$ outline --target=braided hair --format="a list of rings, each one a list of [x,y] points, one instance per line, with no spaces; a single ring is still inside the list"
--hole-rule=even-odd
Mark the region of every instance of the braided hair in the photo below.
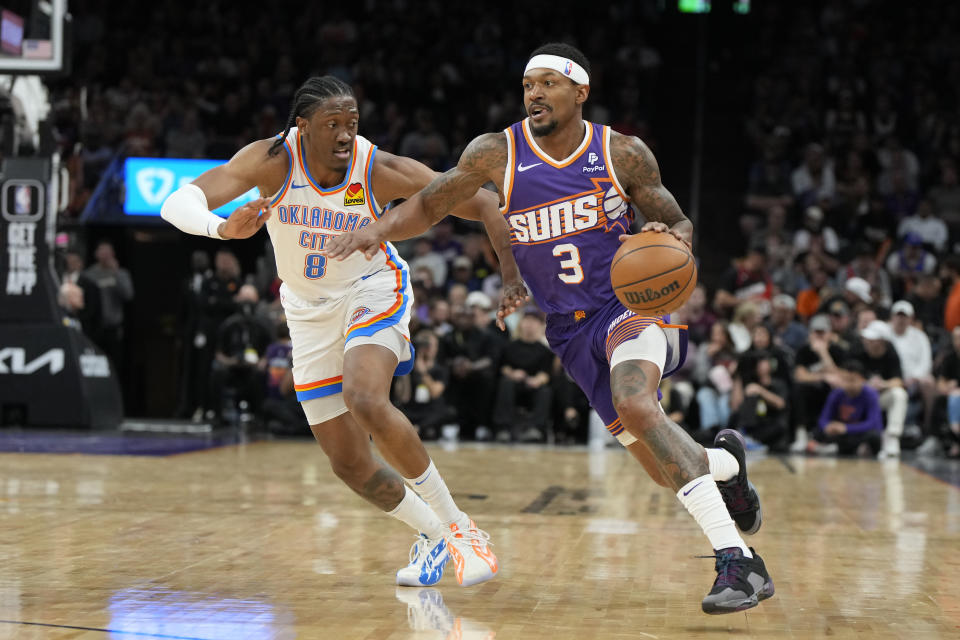
[[[352,97],[354,95],[350,85],[333,76],[328,75],[320,77],[310,77],[301,85],[294,95],[292,107],[284,131],[273,143],[268,151],[268,155],[272,156],[277,154],[282,146],[291,128],[295,125],[297,117],[309,118],[313,114],[323,101],[331,97],[348,96]]]

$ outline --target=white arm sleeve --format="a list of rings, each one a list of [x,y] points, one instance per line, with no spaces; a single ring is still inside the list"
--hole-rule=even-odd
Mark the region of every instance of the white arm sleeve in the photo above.
[[[161,217],[182,231],[190,234],[222,239],[218,232],[218,227],[225,219],[211,212],[208,208],[206,197],[203,191],[194,184],[186,184],[170,195],[164,202],[161,208]]]

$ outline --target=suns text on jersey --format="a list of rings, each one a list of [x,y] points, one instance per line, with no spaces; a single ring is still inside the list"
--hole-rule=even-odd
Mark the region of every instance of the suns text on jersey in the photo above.
[[[512,214],[507,219],[512,231],[513,241],[517,243],[534,243],[574,234],[596,226],[599,220],[598,205],[598,194],[594,193],[569,200],[546,205],[530,211]]]

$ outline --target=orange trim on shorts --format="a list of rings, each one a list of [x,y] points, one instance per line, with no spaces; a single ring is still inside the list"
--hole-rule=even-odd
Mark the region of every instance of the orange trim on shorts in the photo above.
[[[295,384],[294,389],[301,392],[314,390],[322,387],[331,386],[342,382],[343,377],[341,375],[313,382],[302,384]]]
[[[606,340],[606,357],[609,362],[614,350],[623,343],[638,336],[643,330],[652,325],[655,324],[664,329],[671,328],[682,329],[686,329],[687,325],[676,325],[668,324],[654,317],[634,316],[621,322],[611,334],[609,334]]]
[[[396,278],[396,290],[397,295],[395,303],[386,311],[366,321],[354,325],[347,330],[346,335],[348,336],[354,331],[369,326],[382,319],[393,315],[402,306],[403,300],[402,271],[399,266],[390,257],[386,250],[386,245],[381,242],[380,249],[385,253],[387,265],[394,270]]]

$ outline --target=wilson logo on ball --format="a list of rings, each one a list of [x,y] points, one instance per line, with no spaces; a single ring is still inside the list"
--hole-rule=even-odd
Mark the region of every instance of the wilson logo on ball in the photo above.
[[[680,289],[680,284],[676,280],[657,290],[648,287],[642,291],[625,291],[622,295],[632,304],[647,304],[658,300]]]

